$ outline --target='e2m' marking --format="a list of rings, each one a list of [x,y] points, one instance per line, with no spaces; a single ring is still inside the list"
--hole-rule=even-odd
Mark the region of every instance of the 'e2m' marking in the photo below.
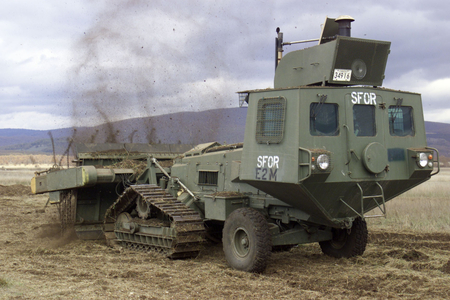
[[[277,173],[279,166],[279,160],[280,162],[279,156],[258,156],[257,159],[256,177],[254,177],[258,180],[271,180],[276,181],[277,179]]]
[[[363,92],[359,92],[353,91],[351,94],[351,102],[354,104],[360,104],[373,105],[377,105],[376,100],[377,95],[374,93]]]

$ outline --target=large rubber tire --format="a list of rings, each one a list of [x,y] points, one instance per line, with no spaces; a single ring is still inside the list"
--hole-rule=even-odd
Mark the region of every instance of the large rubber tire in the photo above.
[[[319,242],[321,248],[323,253],[329,256],[337,258],[348,258],[362,255],[365,251],[368,239],[368,234],[367,225],[365,221],[360,218],[356,218],[350,230],[346,229],[332,229],[333,233],[333,239],[328,241]]]
[[[272,246],[272,239],[266,218],[259,212],[251,208],[240,208],[231,213],[225,221],[222,240],[224,253],[228,264],[235,269],[250,272],[260,273],[266,268],[268,260],[271,254]]]

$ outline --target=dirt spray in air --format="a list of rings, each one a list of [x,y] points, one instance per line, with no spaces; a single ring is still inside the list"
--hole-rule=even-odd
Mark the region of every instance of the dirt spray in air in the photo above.
[[[220,39],[210,25],[197,20],[191,16],[199,13],[197,8],[186,5],[186,10],[173,11],[173,6],[163,1],[135,1],[111,1],[105,2],[104,10],[96,17],[96,22],[78,39],[74,48],[74,64],[70,76],[72,95],[72,116],[74,126],[93,125],[102,125],[95,129],[91,128],[80,130],[77,139],[83,142],[143,142],[152,143],[167,140],[158,129],[161,125],[152,121],[152,116],[183,111],[197,111],[224,107],[230,101],[224,97],[225,85],[220,87],[229,64],[224,61],[226,46],[219,43]],[[229,119],[217,116],[199,129],[178,126],[177,119],[167,125],[186,132],[190,137],[190,144],[215,140],[218,129]],[[124,128],[117,127],[116,121],[145,116],[144,123],[129,124]],[[202,13],[214,13],[215,6],[202,6]]]

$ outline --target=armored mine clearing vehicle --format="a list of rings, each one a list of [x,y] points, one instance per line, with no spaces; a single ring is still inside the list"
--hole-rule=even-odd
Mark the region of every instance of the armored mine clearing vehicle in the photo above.
[[[350,257],[364,254],[367,242],[366,218],[386,215],[385,202],[429,179],[439,172],[439,158],[437,149],[427,147],[420,94],[381,88],[391,43],[350,37],[351,17],[344,16],[336,19],[326,19],[318,45],[288,53],[282,58],[284,46],[299,42],[285,43],[281,32],[277,28],[274,88],[239,92],[241,102],[248,104],[244,143],[223,145],[213,142],[190,147],[166,145],[110,144],[78,145],[77,167],[63,170],[53,169],[36,175],[32,180],[33,193],[49,192],[51,202],[60,206],[62,228],[73,227],[81,238],[101,238],[133,248],[159,251],[172,258],[195,257],[205,245],[205,237],[222,240],[224,253],[230,266],[236,269],[253,272],[263,272],[273,249],[287,249],[297,244],[317,242],[325,254],[335,257]]]

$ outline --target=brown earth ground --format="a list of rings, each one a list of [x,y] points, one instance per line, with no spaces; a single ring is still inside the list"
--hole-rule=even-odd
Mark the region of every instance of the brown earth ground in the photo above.
[[[29,187],[17,185],[13,186],[0,186],[0,299],[7,299],[314,299],[450,299],[450,233],[427,234],[415,232],[389,232],[372,228],[366,253],[361,257],[349,259],[335,259],[323,255],[317,244],[303,245],[286,252],[273,253],[265,273],[253,274],[233,270],[227,266],[220,244],[204,244],[205,249],[197,258],[185,260],[169,260],[157,254],[139,252],[118,248],[109,248],[101,241],[84,241],[68,237],[60,238],[55,205],[42,210],[47,200],[47,195],[29,195]]]

